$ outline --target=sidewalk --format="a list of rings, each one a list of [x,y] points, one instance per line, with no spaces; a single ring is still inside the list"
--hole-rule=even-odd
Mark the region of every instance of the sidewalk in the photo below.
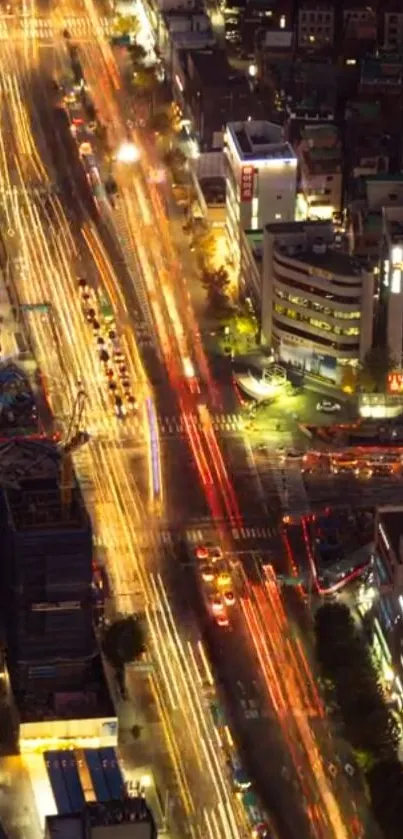
[[[129,699],[119,701],[118,715],[119,719],[119,751],[122,758],[125,777],[134,789],[138,785],[145,789],[145,796],[153,811],[159,832],[163,832],[171,839],[182,839],[187,832],[187,826],[183,819],[174,769],[169,756],[164,732],[152,694],[148,675],[137,671],[129,665],[126,669],[126,682]],[[136,740],[132,734],[133,726],[139,726],[140,734]]]

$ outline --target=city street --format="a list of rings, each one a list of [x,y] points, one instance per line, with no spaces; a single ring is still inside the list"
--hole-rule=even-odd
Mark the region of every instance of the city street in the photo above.
[[[263,577],[256,572],[255,550],[281,570],[285,557],[277,526],[282,500],[306,505],[305,492],[297,481],[283,483],[292,468],[280,468],[277,453],[261,473],[235,414],[225,412],[226,393],[212,376],[193,311],[184,270],[158,188],[150,174],[159,162],[151,139],[126,127],[133,103],[122,94],[117,65],[95,3],[85,0],[85,27],[67,3],[47,21],[19,26],[15,42],[0,41],[1,146],[0,177],[10,192],[2,207],[2,220],[9,233],[13,283],[25,317],[51,405],[62,429],[66,429],[80,393],[85,402],[82,423],[91,440],[74,454],[74,463],[92,519],[97,546],[107,569],[116,611],[128,614],[141,610],[146,615],[151,665],[150,685],[176,780],[172,793],[181,834],[242,839],[251,828],[237,798],[224,750],[217,748],[217,731],[201,687],[207,678],[199,643],[205,643],[241,755],[275,831],[285,839],[347,839],[351,836],[351,797],[328,770],[331,736],[310,721],[324,715],[313,677],[270,568]],[[114,209],[105,197],[94,200],[64,112],[52,102],[49,51],[63,74],[69,61],[63,27],[75,35],[84,76],[115,153],[128,139],[139,150],[139,161],[114,165],[118,196]],[[230,563],[237,597],[228,631],[215,624],[200,595],[192,564],[180,562],[190,534],[194,546],[206,537],[221,545]],[[123,375],[134,401],[116,402]],[[114,314],[106,314],[100,300],[106,295]],[[135,681],[129,676],[128,688],[135,703]],[[95,314],[88,317],[88,297]],[[117,341],[120,360],[115,363]]]

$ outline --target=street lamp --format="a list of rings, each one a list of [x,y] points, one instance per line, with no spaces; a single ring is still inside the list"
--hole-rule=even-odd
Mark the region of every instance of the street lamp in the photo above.
[[[140,153],[136,145],[129,141],[124,141],[117,150],[116,159],[119,163],[128,164],[132,164],[137,163],[140,157]]]

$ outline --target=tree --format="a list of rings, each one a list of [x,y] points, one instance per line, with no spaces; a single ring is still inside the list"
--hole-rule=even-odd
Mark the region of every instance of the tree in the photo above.
[[[149,125],[150,129],[154,131],[156,134],[168,136],[172,137],[178,130],[178,119],[174,106],[170,105],[167,107],[159,109],[151,118]]]
[[[367,755],[370,763],[396,757],[400,736],[400,732],[393,716],[386,704],[382,688],[364,635],[356,625],[348,608],[344,604],[330,603],[322,606],[316,613],[314,627],[315,631],[316,653],[324,675],[333,683],[335,695],[345,726],[348,738],[355,749]]]
[[[396,363],[393,358],[388,347],[374,346],[366,353],[359,375],[359,383],[362,391],[369,393],[385,393],[387,386],[387,376],[389,372],[394,369]]]
[[[138,35],[140,28],[139,19],[134,15],[122,15],[120,14],[115,16],[113,26],[113,34],[117,36],[122,35],[130,35],[134,38]]]
[[[155,68],[154,66],[139,66],[133,75],[133,82],[136,88],[137,92],[143,95],[154,93],[159,84]]]
[[[145,651],[145,637],[143,625],[137,615],[125,617],[120,617],[113,623],[108,626],[104,634],[102,645],[103,652],[109,661],[116,670],[120,670],[125,665],[138,659]]]
[[[191,250],[195,250],[197,260],[203,272],[208,276],[209,274],[213,276],[218,274],[223,271],[228,278],[228,273],[222,268],[215,270],[215,264],[217,245],[215,235],[211,228],[204,228],[194,232],[191,244]]]
[[[138,43],[134,43],[128,48],[128,52],[130,57],[133,69],[135,72],[144,67],[144,63],[147,56],[147,51],[142,45]]]
[[[167,167],[172,170],[174,175],[180,170],[184,170],[186,166],[187,162],[187,158],[183,151],[179,148],[174,148],[168,150],[164,155],[164,162]]]

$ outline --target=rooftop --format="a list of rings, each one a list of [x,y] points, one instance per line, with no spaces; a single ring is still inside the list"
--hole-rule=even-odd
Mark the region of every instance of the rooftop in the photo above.
[[[66,685],[61,684],[51,690],[47,681],[42,693],[39,693],[37,681],[33,693],[19,691],[15,687],[15,697],[20,719],[22,723],[51,721],[72,719],[77,720],[115,718],[116,714],[109,691],[100,657],[96,654],[85,670],[85,688],[78,690],[73,690],[66,682]],[[94,652],[97,648],[97,641],[94,634]]]
[[[300,261],[304,262],[315,268],[340,276],[350,277],[354,276],[361,277],[362,271],[355,258],[348,254],[335,249],[331,247],[325,247],[324,252],[319,252],[315,245],[298,253],[296,258]]]
[[[240,160],[247,161],[288,160],[296,160],[295,154],[290,144],[282,141],[283,133],[282,126],[266,121],[253,121],[228,123],[227,128],[228,134],[232,141]]]
[[[188,64],[192,65],[203,84],[210,87],[218,87],[225,86],[231,83],[246,84],[246,80],[245,76],[232,68],[228,61],[226,52],[216,47],[209,48],[192,51],[188,58]],[[192,74],[190,69],[190,76]]]
[[[63,480],[61,473],[63,463],[60,451],[55,443],[47,440],[29,440],[14,439],[0,442],[0,483],[3,487],[3,496],[5,503],[9,522],[16,531],[48,530],[62,526],[67,529],[86,527],[88,520],[87,514],[78,483],[74,472],[66,477],[66,486],[71,490],[68,507],[63,504],[62,484]]]
[[[83,813],[77,814],[46,816],[46,834],[54,839],[86,839],[91,836],[93,829],[111,827],[111,835],[116,836],[124,834],[133,839],[153,839],[156,835],[156,829],[153,815],[144,797],[128,797],[123,800],[110,801],[103,803],[86,803]],[[128,826],[130,830],[130,835],[127,830]]]

